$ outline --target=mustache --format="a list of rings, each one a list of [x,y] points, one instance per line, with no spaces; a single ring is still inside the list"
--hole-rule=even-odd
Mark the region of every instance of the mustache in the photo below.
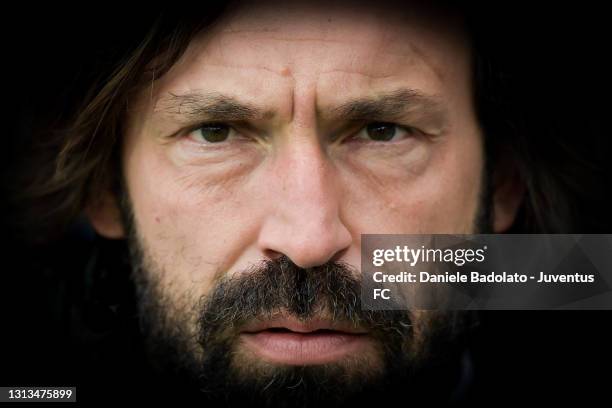
[[[395,336],[404,339],[411,336],[413,328],[410,314],[406,311],[398,310],[362,310],[361,305],[362,285],[361,274],[350,265],[340,262],[331,262],[311,268],[301,268],[295,264],[285,255],[273,260],[265,260],[245,271],[220,280],[209,295],[204,297],[198,306],[200,335],[199,343],[203,345],[218,342],[236,335],[244,324],[255,319],[268,319],[281,314],[305,321],[316,316],[322,316],[332,321],[339,321],[367,330],[384,338]]]

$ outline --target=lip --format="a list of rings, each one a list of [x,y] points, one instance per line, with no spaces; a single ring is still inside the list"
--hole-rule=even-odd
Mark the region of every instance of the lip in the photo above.
[[[310,365],[323,364],[337,361],[351,354],[359,353],[365,349],[371,340],[366,331],[344,323],[321,319],[311,319],[304,321],[286,317],[267,320],[257,320],[245,325],[240,336],[244,345],[261,358],[272,363],[291,365]]]
[[[287,329],[293,332],[300,333],[311,333],[320,330],[334,331],[352,334],[366,334],[366,330],[353,326],[345,322],[341,322],[318,318],[314,318],[303,321],[290,317],[283,316],[265,320],[256,319],[250,322],[243,327],[242,332],[247,333],[253,333],[271,329]]]

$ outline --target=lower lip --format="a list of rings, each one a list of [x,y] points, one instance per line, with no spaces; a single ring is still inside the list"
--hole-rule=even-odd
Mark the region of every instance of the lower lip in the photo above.
[[[308,365],[323,364],[337,361],[348,355],[362,351],[369,341],[369,337],[365,334],[353,334],[341,332],[316,332],[308,333],[286,332],[274,332],[265,330],[257,333],[242,333],[241,337],[245,345],[265,360],[278,364],[301,365]]]

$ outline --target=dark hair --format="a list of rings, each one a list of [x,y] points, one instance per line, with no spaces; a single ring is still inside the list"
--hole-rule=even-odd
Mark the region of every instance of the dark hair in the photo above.
[[[606,208],[601,190],[605,181],[603,169],[603,138],[599,135],[597,107],[583,103],[592,100],[597,100],[597,91],[588,90],[591,82],[581,76],[591,76],[594,85],[597,78],[596,61],[590,66],[581,60],[573,62],[567,57],[567,48],[577,43],[584,47],[580,38],[568,38],[573,34],[563,29],[564,19],[558,18],[558,26],[548,24],[543,35],[541,25],[550,9],[530,9],[531,19],[525,17],[524,9],[491,5],[499,11],[465,8],[465,13],[473,45],[475,106],[479,123],[484,132],[488,170],[491,174],[502,169],[509,162],[526,188],[526,192],[514,224],[508,233],[602,233],[610,226],[602,218]],[[582,87],[567,86],[570,73],[582,81]],[[593,55],[597,52],[597,37],[588,38],[593,44]],[[505,31],[519,24],[520,30]],[[577,11],[570,9],[572,19]]]
[[[82,83],[73,84],[76,95],[69,94],[64,97],[65,110],[33,131],[37,134],[33,139],[33,146],[27,154],[27,161],[21,166],[13,183],[11,195],[20,210],[15,222],[29,229],[23,238],[35,242],[44,242],[62,235],[66,230],[81,214],[87,204],[95,200],[103,190],[117,191],[120,181],[117,173],[119,142],[129,99],[153,81],[164,75],[181,56],[194,36],[216,18],[224,7],[224,2],[208,2],[206,14],[188,13],[177,15],[163,11],[151,20],[150,26],[121,32],[129,35],[114,44],[112,40],[82,70],[89,70],[98,74],[80,78]],[[17,234],[22,229],[15,227]]]
[[[32,228],[36,224],[35,236],[50,238],[62,233],[79,215],[87,203],[97,198],[103,189],[118,190],[118,143],[129,98],[152,81],[162,76],[180,57],[195,34],[216,20],[224,8],[222,3],[210,5],[204,17],[195,13],[179,17],[162,12],[141,41],[118,58],[116,48],[111,54],[98,59],[95,70],[100,73],[96,78],[88,78],[88,90],[69,111],[73,115],[58,119],[51,126],[52,131],[39,131],[41,141],[31,155],[14,187],[13,197],[26,205],[21,205],[23,217],[15,219],[18,224],[27,226],[31,236]],[[517,75],[499,51],[500,43],[491,40],[490,26],[481,26],[481,20],[467,8],[460,10],[465,14],[473,46],[474,101],[479,122],[484,132],[488,174],[497,171],[499,162],[511,163],[527,189],[519,214],[510,232],[539,233],[577,232],[581,225],[572,204],[582,196],[597,190],[596,186],[586,185],[582,180],[594,180],[594,169],[577,157],[548,117],[534,115],[526,108],[517,82],[525,78]]]

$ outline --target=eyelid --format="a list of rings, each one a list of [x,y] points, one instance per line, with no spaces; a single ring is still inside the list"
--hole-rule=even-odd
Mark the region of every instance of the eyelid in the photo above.
[[[220,122],[211,121],[209,122],[203,122],[193,126],[188,127],[183,133],[186,135],[190,134],[193,132],[202,128],[211,127],[219,127],[224,126],[228,127],[231,131],[236,131],[237,133],[237,127],[233,124],[226,122]]]
[[[195,125],[187,127],[187,129],[183,132],[188,133],[190,133],[194,131],[205,127],[222,126],[226,126],[230,128],[231,129],[235,129],[235,127],[231,124],[227,122],[220,122],[211,121],[209,122],[201,122]]]
[[[198,144],[210,148],[225,148],[238,144],[253,142],[261,145],[265,137],[256,129],[248,123],[241,121],[237,122],[223,121],[205,121],[179,132],[177,137],[181,139],[186,139],[191,140],[194,144]],[[209,126],[218,126],[223,125],[228,127],[230,131],[227,139],[221,142],[216,142],[197,141],[190,137],[191,134],[199,129]]]
[[[373,121],[365,124],[358,128],[356,132],[353,132],[347,137],[342,140],[343,141],[357,140],[364,143],[382,144],[386,144],[395,143],[392,141],[385,141],[369,140],[366,138],[360,138],[359,135],[364,131],[366,131],[367,127],[373,124],[382,124],[390,126],[395,126],[398,130],[402,130],[410,134],[410,137],[417,137],[425,135],[425,133],[415,127],[408,125],[404,125],[397,123],[393,122],[377,121]]]
[[[176,134],[176,137],[180,139],[186,139],[194,143],[201,145],[222,145],[235,138],[235,135],[238,133],[234,127],[226,123],[222,122],[205,122],[188,128],[185,130],[181,131]],[[229,135],[228,133],[227,139],[220,142],[209,142],[203,139],[198,140],[192,135],[200,129],[208,127],[214,127],[227,126],[229,130]]]

